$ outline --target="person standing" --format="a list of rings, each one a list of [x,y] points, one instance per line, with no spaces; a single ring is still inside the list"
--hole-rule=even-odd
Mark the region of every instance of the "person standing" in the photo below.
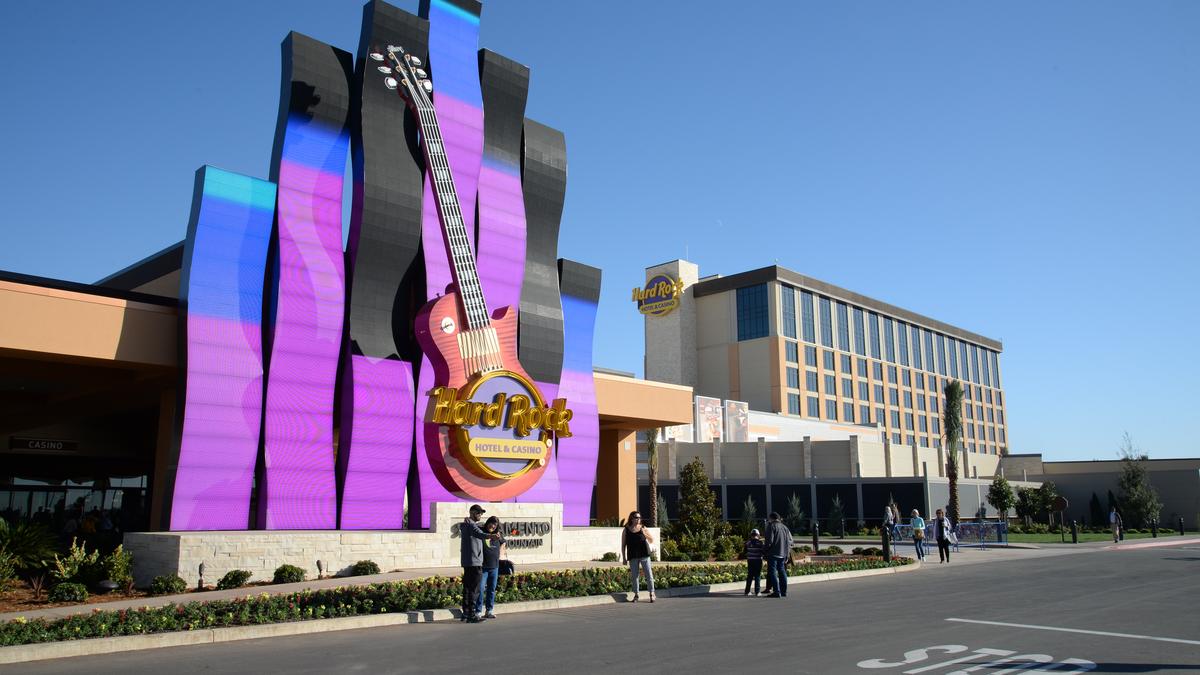
[[[623,563],[627,561],[630,567],[631,581],[633,592],[633,602],[638,602],[640,590],[640,571],[645,573],[651,603],[655,602],[654,581],[650,561],[650,545],[653,541],[653,537],[643,525],[640,513],[635,511],[630,513],[622,532],[622,539],[621,546]]]
[[[504,537],[498,532],[500,524],[499,517],[491,516],[485,522],[483,528],[485,533],[497,536],[483,542],[483,554],[480,587],[475,606],[475,613],[477,617],[486,609],[485,619],[495,619],[494,604],[500,561],[506,554],[506,543]]]
[[[919,513],[918,509],[913,509],[911,513],[911,519],[912,535],[914,543],[914,547],[918,561],[923,561],[925,556],[924,545],[924,540],[926,523]]]
[[[760,592],[760,580],[762,571],[765,543],[758,529],[753,529],[750,534],[750,538],[746,541],[744,549],[744,556],[747,562],[747,570],[746,585],[744,595],[749,595],[752,581],[756,597]]]
[[[1115,506],[1111,510],[1109,515],[1110,527],[1112,532],[1114,543],[1117,543],[1120,539],[1122,527],[1122,519]]]
[[[460,561],[463,568],[463,591],[462,620],[472,623],[483,621],[476,612],[482,574],[484,542],[493,538],[498,538],[499,534],[488,534],[479,527],[480,517],[486,512],[479,504],[473,504],[469,510],[469,515],[459,526],[460,544]]]
[[[935,526],[935,536],[939,553],[939,561],[947,564],[950,560],[950,540],[953,529],[952,524],[942,509],[937,509],[934,522]]]
[[[772,593],[767,597],[782,598],[787,596],[787,563],[790,559],[793,542],[792,534],[782,521],[780,515],[776,512],[770,512],[767,529],[765,554],[768,562],[768,580],[772,587]]]

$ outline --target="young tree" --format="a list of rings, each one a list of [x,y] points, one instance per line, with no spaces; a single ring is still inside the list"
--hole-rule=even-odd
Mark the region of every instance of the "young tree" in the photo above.
[[[806,514],[803,508],[800,498],[793,492],[789,497],[787,511],[783,519],[785,524],[794,535],[803,532],[806,526]]]
[[[1049,514],[1053,513],[1054,501],[1059,495],[1056,485],[1051,481],[1045,481],[1036,491],[1036,497],[1037,511],[1046,513],[1048,517],[1046,522],[1049,522]]]
[[[963,428],[962,423],[962,409],[963,389],[961,383],[956,380],[952,380],[943,388],[946,401],[943,412],[943,424],[948,456],[946,466],[949,491],[948,515],[952,523],[957,526],[959,515],[958,473],[958,455],[960,448]]]
[[[657,497],[656,504],[657,508],[656,513],[657,520],[655,521],[658,527],[663,528],[667,528],[669,525],[669,517],[665,494],[659,493]]]
[[[827,517],[828,523],[829,531],[836,534],[841,532],[841,524],[845,517],[845,512],[844,505],[839,495],[835,494],[831,502]]]
[[[1162,506],[1157,492],[1150,483],[1148,473],[1144,463],[1149,458],[1146,454],[1135,448],[1131,436],[1125,432],[1120,450],[1123,464],[1122,473],[1118,481],[1121,494],[1120,501],[1124,508],[1123,520],[1134,527],[1143,527],[1158,522]]]
[[[1007,520],[1008,511],[1015,506],[1016,500],[1012,488],[1004,476],[998,475],[994,479],[988,491],[987,500],[999,513],[1002,519]]]
[[[680,498],[678,523],[684,538],[681,543],[690,555],[704,559],[711,553],[718,529],[722,524],[720,510],[717,505],[715,496],[709,486],[704,463],[698,458],[688,463],[680,472],[679,477]]]
[[[1040,505],[1040,501],[1036,490],[1032,488],[1023,487],[1018,489],[1015,509],[1018,516],[1023,519],[1026,526],[1030,524],[1032,517],[1039,511]]]
[[[650,509],[648,522],[657,524],[659,520],[658,515],[658,458],[657,443],[658,429],[646,429],[647,441],[647,471],[650,502]]]
[[[747,538],[751,530],[758,526],[759,516],[756,503],[752,495],[747,495],[742,506],[742,535]]]

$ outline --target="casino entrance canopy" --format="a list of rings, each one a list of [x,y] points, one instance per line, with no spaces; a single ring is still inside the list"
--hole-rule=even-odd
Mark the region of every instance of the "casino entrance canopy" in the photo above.
[[[15,518],[44,518],[47,522],[73,507],[119,515],[124,531],[165,529],[163,494],[173,467],[172,437],[176,414],[178,380],[179,264],[183,248],[174,246],[94,285],[0,272],[0,458],[0,510]],[[692,388],[638,379],[604,370],[594,374],[600,430],[594,516],[598,518],[622,517],[636,507],[636,431],[692,422]]]

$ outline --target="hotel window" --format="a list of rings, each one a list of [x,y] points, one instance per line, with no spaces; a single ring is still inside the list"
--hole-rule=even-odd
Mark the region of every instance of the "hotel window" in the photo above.
[[[906,444],[910,446],[916,445],[915,444],[915,437],[911,434],[906,436]]]
[[[807,412],[809,417],[819,419],[820,415],[819,403],[819,399],[814,396],[807,397]]]
[[[874,401],[881,404],[884,399],[884,390],[883,385],[878,384],[874,385],[875,396]]]
[[[833,399],[828,399],[825,401],[826,419],[834,421],[838,420],[837,413],[837,402]]]
[[[872,358],[877,359],[881,358],[880,336],[879,329],[879,317],[871,311],[868,315],[868,328],[870,340],[870,354]]]
[[[835,368],[836,359],[835,354],[831,351],[824,351],[823,354],[824,368],[829,371],[833,371]]]
[[[800,415],[800,398],[799,394],[794,394],[790,393],[787,395],[788,405],[788,413],[794,415]]]
[[[895,444],[901,444],[901,434],[899,433],[894,433],[892,437],[892,442]]]
[[[846,401],[843,405],[843,421],[854,423],[854,404]]]
[[[737,317],[738,341],[767,337],[769,324],[768,313],[767,290],[766,283],[737,289]]]
[[[881,425],[885,424],[885,413],[883,407],[876,407],[875,410],[875,416],[874,420],[876,424]]]
[[[819,297],[819,306],[821,325],[821,344],[826,347],[834,347],[832,308],[831,300],[829,298]]]
[[[899,397],[897,388],[891,387],[888,392],[889,398],[889,403],[892,405],[899,405]]]
[[[852,379],[848,377],[844,377],[842,380],[842,393],[843,397],[853,399],[853,384]]]
[[[799,359],[799,354],[798,343],[789,341],[790,342],[786,342],[786,359],[788,363],[798,363]]]
[[[913,394],[909,391],[904,391],[904,407],[911,409],[913,405]]]
[[[877,362],[873,362],[873,373],[874,379],[881,381],[883,380],[883,369],[882,364]]]
[[[998,410],[997,413],[997,417],[998,421],[1000,424],[1004,424],[1004,414],[1003,410]]]
[[[858,389],[859,389],[859,394],[858,398],[863,401],[869,400],[869,384],[864,381],[860,381]]]
[[[897,371],[896,366],[888,366],[888,382],[892,384],[898,384]]]
[[[984,417],[983,413],[983,409],[981,405],[976,405],[976,419],[983,422]]]
[[[993,441],[993,442],[996,440],[995,435],[995,428],[990,426],[987,428],[988,432],[988,440]]]
[[[982,349],[980,351],[982,355],[980,362],[982,373],[983,384],[988,387],[992,387],[990,372],[988,350]]]
[[[799,378],[799,369],[788,367],[786,376],[787,378],[787,387],[795,389],[799,389],[800,385]]]
[[[930,375],[929,380],[929,388],[928,386],[929,391],[934,391],[934,392],[938,391],[938,379],[935,375]]]
[[[922,412],[926,411],[926,396],[923,394],[917,394],[917,409]]]
[[[795,289],[789,286],[780,284],[782,318],[781,329],[783,336],[794,339],[797,338],[795,298]]]
[[[939,438],[934,438],[933,443],[933,448],[936,449],[941,449],[941,442]]]
[[[926,417],[922,415],[918,417],[918,421],[919,431],[922,433],[927,433],[928,429],[927,430],[928,425]]]
[[[818,363],[817,348],[813,346],[809,346],[805,345],[805,362],[806,366],[817,367]]]
[[[994,423],[995,420],[994,409],[989,407],[987,410],[987,417],[989,423]]]
[[[929,447],[929,441],[928,437],[921,437],[920,442],[921,446],[924,447]]]
[[[953,338],[948,338],[949,348],[949,373],[952,378],[959,378],[958,364],[956,348],[957,341]]]
[[[934,413],[939,413],[939,398],[936,396],[931,396],[929,400],[930,406],[930,411]]]
[[[925,354],[925,370],[931,372],[935,370],[934,349],[934,340],[933,336],[928,330],[922,329]]]
[[[936,434],[941,434],[940,427],[940,421],[936,416],[931,419],[931,424],[932,432]]]
[[[911,329],[912,351],[913,367],[919,369],[923,368],[922,354],[921,333],[920,329],[914,325]]]
[[[810,392],[816,392],[818,389],[818,374],[814,371],[806,371],[806,389]]]
[[[970,386],[963,386],[963,396],[965,401],[970,401],[972,397],[972,392]]]
[[[849,311],[848,306],[844,303],[838,302],[837,307],[838,333],[838,340],[837,345],[839,350],[847,352],[851,352],[851,343],[849,327]]]
[[[973,376],[972,381],[978,383],[983,382],[983,374],[981,370],[981,364],[979,356],[979,348],[975,345],[971,345],[970,349],[972,365],[972,372]],[[985,381],[984,384],[988,384]]]
[[[825,385],[824,393],[828,395],[836,395],[836,376],[831,374],[827,374],[824,379]]]
[[[916,387],[920,389],[925,389],[925,377],[923,373],[917,373],[915,375]]]
[[[966,429],[968,438],[973,439],[975,438],[975,430],[974,425],[966,425]]]
[[[962,361],[962,376],[964,380],[969,380],[973,382],[977,382],[977,373],[970,373],[970,363],[968,345],[964,342],[959,342],[960,354]]]
[[[993,374],[993,381],[992,385],[998,389],[1000,386],[1000,380],[998,362],[998,354],[995,352],[990,352],[991,367],[991,371]]]
[[[1006,435],[1005,431],[1002,427],[999,431],[999,441],[1002,443],[1006,443]]]
[[[975,388],[975,401],[982,401],[982,391],[981,387],[977,386]]]
[[[861,377],[867,377],[868,371],[867,360],[863,358],[858,358],[858,375]]]
[[[964,405],[964,409],[967,419],[974,419],[973,412],[973,406],[969,405]]]
[[[892,429],[898,429],[900,425],[900,413],[897,411],[891,411],[890,416]]]
[[[993,394],[991,389],[985,389],[984,392],[985,398],[985,402],[990,405],[993,403]]]
[[[911,387],[911,371],[905,369],[902,373],[902,380],[903,386],[907,387]]]
[[[852,373],[852,358],[847,354],[841,354],[841,367],[843,374],[847,374],[847,375]]]
[[[913,413],[905,413],[905,429],[910,431],[913,430]]]
[[[945,340],[943,335],[937,333],[936,338],[937,350],[937,362],[938,366],[937,371],[939,375],[946,375]]]
[[[894,327],[894,321],[888,317],[884,317],[884,331],[886,354],[887,361],[894,364],[896,361]]]
[[[897,322],[897,326],[899,342],[899,363],[903,366],[909,366],[909,354],[908,325],[902,322]]]
[[[986,438],[986,433],[985,428],[981,423],[978,427],[978,434],[977,438],[982,441]]]
[[[867,352],[866,347],[865,319],[864,311],[859,308],[854,308],[853,311],[855,328],[854,341],[854,352],[860,356],[865,356]]]
[[[813,301],[814,299],[812,294],[806,291],[800,291],[801,311],[801,319],[802,337],[803,341],[810,343],[816,343],[815,332],[815,325]]]
[[[859,408],[860,423],[866,424],[870,423],[870,410],[869,406],[864,405],[860,405]]]

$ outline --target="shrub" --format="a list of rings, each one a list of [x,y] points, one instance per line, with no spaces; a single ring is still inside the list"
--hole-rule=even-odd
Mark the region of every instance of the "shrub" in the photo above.
[[[798,546],[794,546],[792,551],[803,554],[807,554],[812,553],[813,549],[810,545],[802,545]]]
[[[730,535],[722,537],[718,540],[714,549],[714,557],[720,561],[729,561],[736,560],[742,552],[743,548],[743,542],[739,537]]]
[[[0,518],[0,549],[12,557],[16,572],[30,575],[45,569],[55,554],[56,542],[54,535],[44,526],[29,522],[11,524]]]
[[[665,539],[661,544],[662,558],[666,561],[685,562],[690,560],[688,554],[682,551],[676,541],[671,539]]]
[[[298,566],[287,564],[282,564],[275,570],[273,578],[273,583],[277,584],[286,583],[296,583],[304,581],[306,575],[304,570]]]
[[[600,559],[600,561],[607,562],[614,562],[619,560],[619,555],[615,552],[605,552]]]
[[[66,582],[57,584],[51,591],[49,597],[49,602],[75,602],[79,603],[87,601],[88,593],[87,589],[84,585],[79,583]]]
[[[368,560],[360,560],[351,567],[351,576],[360,576],[380,574],[380,568],[374,561]]]
[[[835,545],[831,545],[825,549],[828,552],[827,555],[839,555],[844,553],[843,549]]]
[[[99,558],[99,550],[94,550],[88,554],[86,550],[86,544],[72,538],[72,542],[65,557],[54,555],[54,568],[52,572],[52,577],[56,583],[79,583],[89,586],[95,584],[103,578],[104,570]]]
[[[689,560],[708,561],[712,555],[715,542],[711,533],[706,532],[695,534],[685,531],[679,539],[679,547],[681,551],[687,555]]]
[[[123,549],[123,545],[118,545],[115,550],[102,560],[102,568],[106,578],[123,586],[132,579],[131,571],[133,554]]]
[[[152,581],[148,590],[151,595],[169,595],[186,593],[187,588],[187,584],[179,575],[161,575],[155,577]]]
[[[237,588],[246,585],[253,573],[247,570],[236,569],[228,572],[223,575],[218,582],[216,588],[219,590],[225,590]]]
[[[13,556],[9,555],[6,551],[0,548],[0,593],[9,590],[16,578],[16,562]]]

